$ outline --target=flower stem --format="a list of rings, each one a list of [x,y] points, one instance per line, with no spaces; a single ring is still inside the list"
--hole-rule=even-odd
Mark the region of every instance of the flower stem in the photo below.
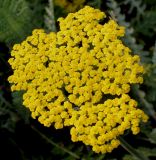
[[[47,137],[37,129],[33,126],[30,127],[36,132],[44,139],[49,143],[54,146],[58,148],[67,153],[73,157],[77,159],[80,159],[80,157],[76,154],[61,146],[60,146],[56,143]]]
[[[46,12],[45,21],[45,25],[46,25],[48,30],[54,32],[56,32],[56,30],[55,18],[54,13],[54,1],[52,0],[47,1],[49,2],[49,6],[45,8]]]
[[[133,156],[138,160],[150,160],[146,157],[145,157],[135,149],[129,144],[121,137],[117,138],[120,140],[121,144],[122,147]]]

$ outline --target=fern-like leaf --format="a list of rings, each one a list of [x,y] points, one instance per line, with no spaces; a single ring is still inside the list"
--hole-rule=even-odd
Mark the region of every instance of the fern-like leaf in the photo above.
[[[130,5],[129,12],[130,13],[132,13],[134,9],[136,9],[137,15],[136,17],[139,17],[144,14],[144,13],[146,6],[146,5],[142,3],[142,0],[126,0],[122,2],[125,4],[129,4]]]
[[[135,28],[138,33],[142,33],[140,34],[143,35],[147,37],[152,38],[152,37],[155,38],[156,32],[156,10],[150,10],[152,11],[148,11],[144,12],[144,13],[139,21],[136,21],[136,23]]]
[[[5,42],[8,44],[16,43],[23,40],[31,31],[32,30],[31,17],[31,11],[29,7],[27,2],[24,0],[2,0],[0,3],[0,41]]]
[[[147,71],[145,79],[145,84],[148,86],[147,95],[148,100],[154,103],[156,102],[156,43],[155,41],[155,45],[153,49],[152,63],[147,65]],[[156,106],[155,107],[156,109]]]

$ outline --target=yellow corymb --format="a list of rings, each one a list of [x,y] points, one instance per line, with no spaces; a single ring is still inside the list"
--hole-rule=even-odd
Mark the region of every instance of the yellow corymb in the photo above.
[[[124,134],[125,130],[131,129],[133,134],[139,133],[139,126],[140,122],[146,122],[148,118],[144,112],[137,108],[137,102],[129,97],[130,85],[143,82],[142,75],[144,71],[143,66],[141,66],[139,56],[135,55],[131,56],[131,50],[122,43],[120,37],[124,36],[124,27],[118,25],[115,21],[111,19],[106,23],[102,24],[100,21],[106,17],[105,13],[91,7],[87,6],[75,13],[71,13],[65,18],[61,18],[58,20],[60,24],[60,30],[56,33],[46,33],[41,29],[34,29],[33,34],[20,44],[14,45],[9,62],[13,70],[13,75],[9,76],[9,81],[12,85],[11,87],[13,91],[24,90],[23,100],[23,104],[30,109],[33,118],[37,118],[41,123],[48,127],[54,125],[57,130],[66,126],[70,126],[71,130],[71,139],[74,141],[81,141],[87,145],[92,146],[94,151],[98,153],[110,152],[120,144],[118,137]]]

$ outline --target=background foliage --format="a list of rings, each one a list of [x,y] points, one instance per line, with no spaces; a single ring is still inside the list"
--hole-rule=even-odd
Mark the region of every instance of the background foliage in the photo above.
[[[150,117],[149,122],[141,127],[141,133],[136,136],[132,136],[131,133],[127,133],[124,138],[127,141],[131,148],[129,152],[121,147],[117,148],[110,154],[94,154],[89,147],[84,145],[81,143],[71,143],[69,131],[68,129],[56,130],[52,127],[46,128],[41,125],[35,120],[32,119],[28,110],[22,106],[22,92],[17,92],[11,93],[10,86],[7,81],[8,76],[12,74],[11,68],[7,62],[10,56],[10,51],[13,45],[20,42],[31,33],[34,28],[43,28],[48,31],[55,31],[58,29],[57,18],[61,16],[65,17],[69,11],[68,9],[68,5],[75,5],[74,0],[66,0],[66,6],[59,5],[59,0],[34,0],[0,0],[0,144],[2,149],[0,151],[0,159],[5,160],[11,158],[17,160],[73,160],[77,159],[86,160],[136,160],[132,153],[136,151],[147,159],[156,159],[156,105],[155,107],[156,101],[156,0],[104,0],[87,0],[80,6],[76,7],[75,11],[84,6],[85,5],[89,5],[102,10],[110,17],[114,19],[121,25],[126,26],[126,35],[123,39],[124,43],[132,49],[134,53],[140,55],[142,64],[145,66],[146,72],[144,76],[144,82],[141,86],[137,85],[132,86],[131,96],[139,102],[139,107],[143,109]]]

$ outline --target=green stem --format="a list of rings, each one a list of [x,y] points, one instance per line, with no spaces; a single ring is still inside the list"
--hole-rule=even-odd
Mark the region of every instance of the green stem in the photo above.
[[[47,137],[37,129],[33,126],[30,127],[35,131],[44,139],[49,143],[58,148],[67,153],[73,157],[77,159],[80,159],[80,157],[76,154],[61,146],[60,146]]]
[[[138,160],[150,160],[146,157],[145,157],[130,145],[121,137],[117,138],[120,140],[121,144],[122,147],[133,156]]]
[[[53,0],[49,0],[49,7],[47,7],[45,8],[47,15],[46,17],[45,15],[45,22],[47,26],[47,28],[50,30],[48,31],[56,32],[55,15],[54,17],[54,4]]]

